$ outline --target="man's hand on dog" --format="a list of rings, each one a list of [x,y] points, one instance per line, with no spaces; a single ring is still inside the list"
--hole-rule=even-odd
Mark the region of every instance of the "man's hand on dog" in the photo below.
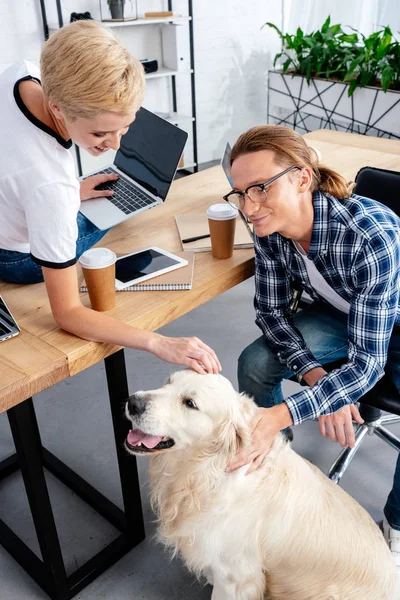
[[[155,334],[151,341],[151,347],[148,348],[151,352],[166,362],[187,366],[201,374],[210,373],[218,374],[221,370],[221,365],[214,351],[197,337],[184,338],[184,337],[177,338],[167,337],[157,334]]]
[[[343,407],[333,414],[320,416],[318,420],[319,422],[320,433],[325,437],[329,437],[332,441],[337,442],[344,448],[348,447],[353,448],[355,444],[355,435],[352,421],[353,419],[359,424],[363,424],[364,422],[356,405],[352,404]]]
[[[247,475],[255,471],[262,463],[269,452],[276,436],[279,431],[293,424],[291,416],[286,404],[282,404],[269,408],[259,408],[256,413],[252,421],[252,443],[245,451],[237,454],[233,460],[227,466],[227,471],[233,471],[245,465],[250,465],[245,475]]]

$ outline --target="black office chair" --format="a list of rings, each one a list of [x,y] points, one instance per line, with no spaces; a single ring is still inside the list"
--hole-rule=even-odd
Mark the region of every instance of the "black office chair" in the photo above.
[[[390,377],[385,375],[376,385],[359,400],[359,410],[365,424],[356,426],[354,448],[346,448],[339,455],[331,467],[328,474],[330,479],[338,483],[355,455],[362,442],[367,435],[376,435],[400,453],[400,439],[387,430],[385,425],[400,423],[400,394]],[[400,192],[400,172],[368,167],[364,167],[357,174],[353,193],[374,199],[386,205],[399,215],[399,209],[398,199]],[[336,361],[323,366],[328,371],[340,367],[344,361]],[[381,411],[388,411],[389,415],[383,415]]]

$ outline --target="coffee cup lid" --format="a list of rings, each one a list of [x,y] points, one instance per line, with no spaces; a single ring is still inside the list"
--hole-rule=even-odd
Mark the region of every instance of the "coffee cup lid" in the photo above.
[[[313,150],[317,156],[319,164],[321,161],[321,157],[322,159],[321,152],[315,147],[310,145],[309,148]]]
[[[209,207],[206,212],[208,218],[215,220],[226,220],[234,218],[238,216],[238,209],[234,208],[234,207],[227,203],[217,203],[219,204],[214,204]]]
[[[115,263],[116,259],[115,253],[111,250],[107,248],[91,248],[83,253],[79,259],[79,263],[80,263],[82,267],[89,269],[105,268]]]

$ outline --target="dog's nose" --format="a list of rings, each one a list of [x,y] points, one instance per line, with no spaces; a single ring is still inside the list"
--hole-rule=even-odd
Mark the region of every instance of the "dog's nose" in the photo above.
[[[146,403],[145,399],[141,396],[133,394],[135,395],[130,396],[127,402],[129,414],[133,416],[139,416],[145,412],[146,408]]]

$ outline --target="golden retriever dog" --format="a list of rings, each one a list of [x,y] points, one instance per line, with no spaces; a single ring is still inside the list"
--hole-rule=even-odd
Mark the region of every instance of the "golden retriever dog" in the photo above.
[[[230,473],[226,471],[227,463],[250,442],[250,423],[257,407],[250,398],[235,391],[229,381],[221,375],[200,375],[190,370],[175,372],[161,389],[137,392],[127,400],[126,414],[134,426],[126,440],[126,450],[136,455],[151,454],[150,467],[151,501],[158,518],[160,539],[175,552],[181,555],[189,569],[213,585],[212,600],[372,600],[397,600],[395,565],[382,534],[366,511],[351,497],[293,450],[279,433],[262,467],[246,476],[247,466]]]

